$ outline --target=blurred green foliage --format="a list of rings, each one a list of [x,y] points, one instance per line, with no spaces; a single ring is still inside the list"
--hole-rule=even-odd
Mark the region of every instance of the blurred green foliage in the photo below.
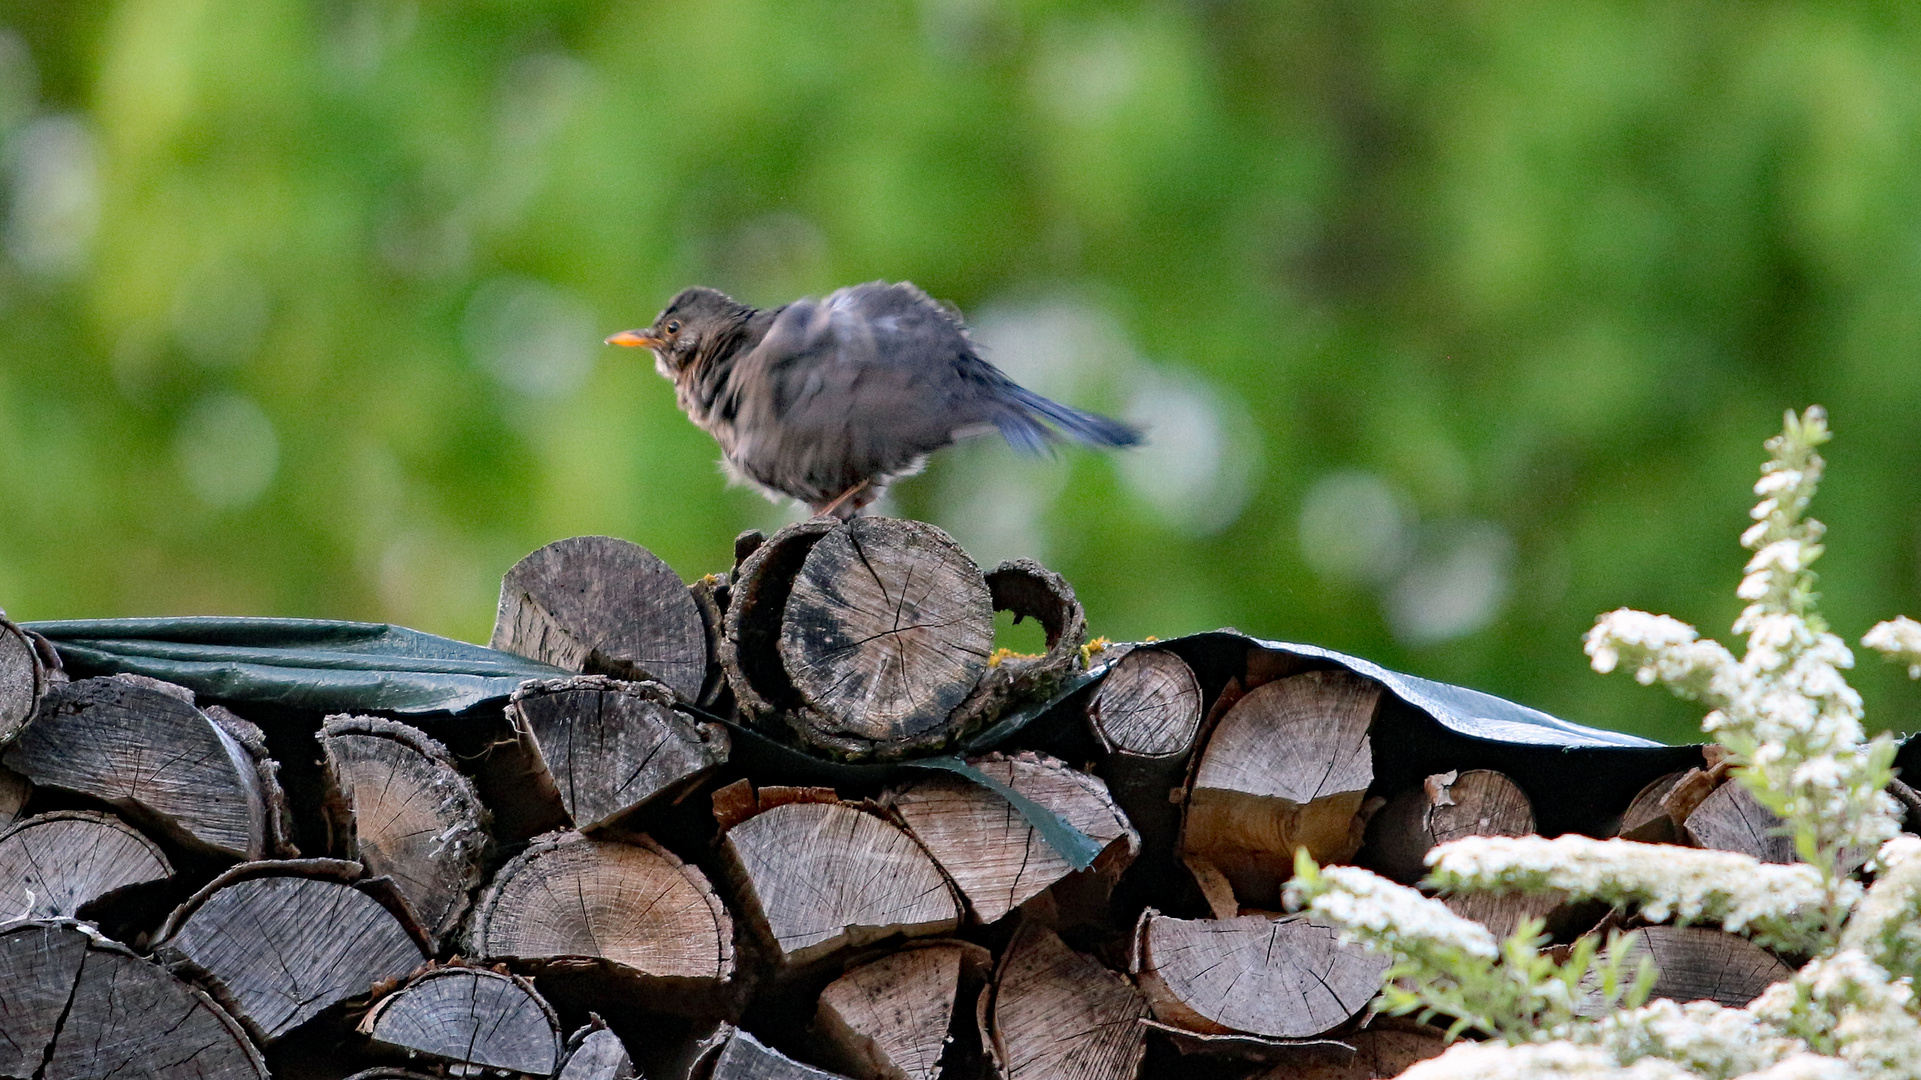
[[[1150,421],[1156,445],[1135,455],[1026,463],[991,445],[965,447],[898,487],[893,510],[944,524],[984,560],[1033,553],[1076,583],[1096,631],[1121,639],[1218,627],[1328,645],[1599,724],[1680,740],[1696,729],[1692,707],[1588,672],[1577,640],[1597,613],[1625,604],[1676,614],[1721,637],[1734,614],[1748,486],[1785,408],[1824,403],[1838,433],[1818,514],[1832,526],[1824,607],[1849,636],[1921,602],[1921,10],[1873,4],[1161,2],[783,0],[13,0],[0,11],[6,253],[0,260],[0,601],[15,618],[214,613],[363,617],[484,641],[500,574],[524,552],[563,535],[603,531],[643,542],[688,576],[726,568],[737,529],[778,524],[788,511],[720,482],[714,445],[682,418],[643,356],[597,344],[697,281],[767,305],[864,279],[910,279],[967,310],[994,358],[1045,393]],[[1871,657],[1859,672],[1873,723],[1920,727],[1921,694]]]

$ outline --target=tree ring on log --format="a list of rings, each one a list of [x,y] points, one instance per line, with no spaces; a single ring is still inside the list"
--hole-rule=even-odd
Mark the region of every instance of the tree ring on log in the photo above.
[[[526,556],[504,575],[491,646],[573,671],[631,679],[652,677],[691,702],[700,696],[708,666],[707,636],[698,605],[691,591],[664,562],[640,545],[606,536],[582,536],[556,541]]]
[[[804,742],[843,754],[892,756],[945,744],[953,732],[949,721],[986,672],[993,642],[993,597],[979,568],[943,531],[921,522],[880,518],[854,518],[824,535],[812,546],[795,577],[782,613],[779,649],[784,668],[807,709],[789,714],[789,723]]]
[[[1158,1020],[1205,1035],[1249,1034],[1280,1039],[1309,1038],[1327,1033],[1353,1018],[1379,992],[1390,961],[1357,945],[1341,944],[1337,928],[1304,915],[1277,917],[1257,914],[1222,920],[1184,920],[1162,916],[1150,909],[1142,915],[1138,943],[1139,981]]]
[[[0,917],[29,919],[76,915],[83,907],[122,888],[170,878],[174,870],[162,850],[147,837],[111,815],[89,811],[57,811],[26,818],[0,834]]]
[[[559,1066],[562,1046],[558,1017],[529,981],[510,974],[466,966],[431,967],[378,1001],[362,1020],[358,1029],[375,1043],[457,1066],[550,1077]]]

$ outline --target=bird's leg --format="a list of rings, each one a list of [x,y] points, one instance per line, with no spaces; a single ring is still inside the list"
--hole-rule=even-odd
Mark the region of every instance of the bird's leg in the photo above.
[[[868,487],[869,481],[863,480],[849,488],[823,506],[815,507],[815,516],[837,516],[845,520],[855,516],[863,503],[854,500],[857,495]]]

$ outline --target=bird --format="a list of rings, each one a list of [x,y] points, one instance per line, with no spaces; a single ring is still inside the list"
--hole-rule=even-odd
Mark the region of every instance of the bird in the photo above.
[[[678,405],[693,423],[717,439],[730,477],[760,489],[772,499],[791,498],[806,504],[814,515],[850,519],[872,505],[894,480],[918,472],[930,454],[963,439],[997,432],[1017,450],[1038,455],[1065,441],[1106,448],[1132,447],[1143,440],[1140,430],[1118,420],[1066,406],[1022,387],[981,356],[957,310],[938,302],[910,282],[873,281],[764,310],[742,303],[715,289],[695,285],[676,294],[649,327],[619,332],[605,339],[608,344],[652,349],[658,373],[673,383]]]

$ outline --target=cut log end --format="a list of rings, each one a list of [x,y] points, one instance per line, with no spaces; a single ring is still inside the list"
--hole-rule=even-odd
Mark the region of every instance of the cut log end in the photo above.
[[[44,918],[74,915],[92,902],[126,887],[169,879],[174,870],[161,849],[141,833],[108,814],[80,811],[59,811],[26,818],[0,834],[0,918]]]
[[[1067,947],[1052,931],[1032,921],[1023,924],[1005,949],[987,1005],[987,1042],[1005,1080],[1133,1080],[1145,1053],[1145,1031],[1139,1022],[1150,1014],[1144,997],[1130,982],[1090,958]]]
[[[1222,920],[1181,920],[1149,912],[1143,917],[1139,939],[1140,982],[1159,1021],[1208,1036],[1243,1034],[1280,1039],[1305,1039],[1332,1031],[1357,1015],[1380,989],[1389,962],[1357,945],[1341,944],[1335,927],[1304,916],[1273,917],[1255,914]]]
[[[33,642],[23,629],[0,616],[0,747],[10,743],[33,715],[41,698],[47,690],[47,675]]]
[[[513,695],[509,708],[538,748],[557,795],[577,828],[590,829],[615,821],[661,795],[684,790],[689,783],[727,761],[730,745],[726,729],[715,723],[698,723],[673,708],[673,694],[663,684],[625,682],[596,675],[525,685]]]
[[[453,1066],[551,1076],[560,1063],[561,1037],[554,1011],[526,980],[491,970],[453,966],[430,969],[379,1000],[358,1027],[375,1044]]]

